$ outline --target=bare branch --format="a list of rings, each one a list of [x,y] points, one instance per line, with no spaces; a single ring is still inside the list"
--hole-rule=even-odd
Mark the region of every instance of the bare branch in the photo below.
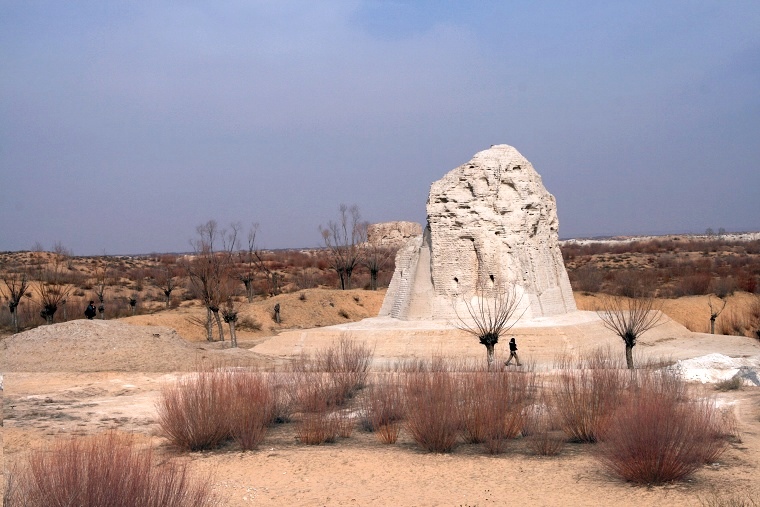
[[[663,323],[662,305],[654,297],[628,298],[621,296],[609,296],[604,299],[603,309],[597,311],[598,316],[602,319],[604,326],[622,338],[626,347],[626,357],[628,368],[633,369],[632,350],[640,336],[647,331]]]
[[[486,347],[489,367],[493,362],[494,348],[501,336],[509,331],[522,317],[527,309],[527,306],[517,315],[522,299],[522,293],[518,296],[516,286],[497,283],[491,288],[485,288],[479,284],[475,296],[471,299],[463,298],[464,304],[469,315],[469,319],[460,316],[455,303],[454,309],[458,319],[457,328],[479,338],[481,344]]]

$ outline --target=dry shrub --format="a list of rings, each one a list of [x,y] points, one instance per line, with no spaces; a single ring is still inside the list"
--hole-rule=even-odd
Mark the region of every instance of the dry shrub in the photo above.
[[[630,374],[611,356],[609,352],[599,351],[583,359],[573,359],[566,356],[559,358],[557,362],[561,370],[558,376],[554,395],[556,403],[558,420],[563,430],[571,440],[579,442],[596,442],[607,428],[614,413],[628,384],[627,379]]]
[[[422,448],[431,452],[449,452],[456,446],[459,423],[458,419],[457,402],[457,387],[454,375],[448,371],[424,371],[407,373],[405,378],[406,404],[406,427],[414,440]]]
[[[571,280],[573,289],[579,291],[592,293],[599,292],[602,286],[604,279],[604,273],[592,264],[586,264],[573,271],[573,276]]]
[[[734,377],[715,383],[715,389],[719,391],[731,391],[740,390],[743,385],[743,380],[740,376],[736,375]]]
[[[230,382],[231,394],[229,407],[224,407],[228,412],[228,422],[231,436],[240,446],[244,450],[254,450],[263,441],[268,425],[274,422],[277,404],[272,383],[268,376],[260,372],[230,372]]]
[[[305,412],[301,414],[300,419],[296,424],[296,434],[299,441],[304,444],[311,445],[320,445],[324,443],[331,443],[335,441],[340,433],[342,421],[339,413],[331,412],[327,405],[323,405],[312,412]]]
[[[239,330],[252,331],[260,331],[262,328],[262,323],[257,320],[251,316],[245,315],[238,319],[236,326]]]
[[[683,276],[676,285],[673,292],[675,296],[705,295],[709,293],[711,281],[711,275],[706,272]]]
[[[566,443],[564,435],[560,432],[553,432],[545,429],[541,429],[536,433],[527,438],[527,445],[531,451],[540,456],[555,456],[561,453],[564,448]]]
[[[459,417],[461,434],[467,443],[484,443],[486,450],[492,454],[501,453],[507,440],[514,438],[522,431],[525,421],[524,417],[535,387],[535,374],[531,372],[493,371],[481,370],[463,374],[460,389]]]
[[[338,420],[338,435],[342,438],[349,438],[352,434],[355,427],[355,418],[351,411],[344,409],[334,413]]]
[[[537,404],[530,405],[525,412],[525,420],[522,433],[526,440],[528,448],[538,455],[543,456],[554,456],[559,454],[565,446],[566,438],[557,422],[556,409],[550,395],[543,390]]]
[[[600,446],[598,458],[609,471],[628,481],[645,484],[656,484],[678,480],[688,476],[702,465],[715,459],[723,452],[727,444],[720,431],[721,415],[712,400],[704,399],[695,401],[679,400],[670,386],[660,386],[659,382],[672,383],[672,379],[666,379],[667,375],[659,375],[649,379],[647,384],[631,391],[615,414]]]
[[[741,494],[731,495],[720,494],[716,492],[712,492],[708,497],[699,499],[702,506],[707,507],[760,507],[760,500],[746,494],[742,495]]]
[[[333,408],[341,406],[366,384],[369,367],[372,359],[373,351],[365,345],[355,342],[344,336],[338,343],[318,352],[313,361],[303,356],[292,364],[292,377],[295,385],[292,397],[301,414],[296,430],[299,441],[312,446],[334,441],[338,435],[349,435],[353,428],[353,422],[345,412],[333,412]]]
[[[186,464],[170,461],[156,464],[151,449],[139,450],[132,437],[112,432],[93,437],[82,437],[56,442],[48,448],[30,452],[21,468],[16,484],[8,496],[6,506],[45,507],[67,506],[90,507],[128,507],[135,506],[176,507],[193,506],[202,507],[216,505],[217,501],[212,494],[210,478],[200,479],[191,477]]]
[[[363,425],[367,430],[375,432],[381,442],[388,444],[396,443],[400,430],[400,424],[404,417],[404,399],[397,374],[391,374],[378,382],[370,386],[361,404],[361,409]]]
[[[175,384],[162,386],[156,405],[159,425],[164,436],[174,445],[182,449],[194,451],[216,448],[230,437],[229,423],[227,419],[232,397],[232,377],[230,372],[202,369],[196,373],[181,378]]]
[[[751,327],[749,315],[734,309],[729,309],[721,313],[716,322],[716,331],[718,334],[727,335],[744,336],[746,331]]]
[[[293,363],[293,370],[297,384],[296,397],[302,410],[311,411],[318,411],[323,403],[327,406],[340,406],[347,400],[353,397],[357,391],[366,385],[366,381],[373,354],[373,350],[363,344],[358,343],[343,336],[338,343],[317,352],[316,357],[312,360],[303,356]]]
[[[296,405],[297,401],[296,377],[293,372],[271,372],[269,375],[270,383],[274,397],[274,405],[272,423],[285,423],[290,421]]]
[[[737,289],[737,285],[736,280],[732,277],[719,277],[711,280],[709,291],[720,298],[725,298],[733,294]]]

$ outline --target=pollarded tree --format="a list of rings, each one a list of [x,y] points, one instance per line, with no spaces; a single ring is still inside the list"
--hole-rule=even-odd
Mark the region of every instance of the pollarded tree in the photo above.
[[[252,303],[254,298],[254,286],[255,278],[259,256],[256,247],[256,235],[259,227],[258,223],[254,223],[249,230],[248,235],[247,251],[241,253],[241,260],[242,268],[239,273],[238,277],[244,285],[247,299],[249,303]]]
[[[96,281],[94,288],[95,293],[99,301],[99,305],[98,310],[100,314],[100,318],[104,320],[105,318],[105,293],[109,280],[109,264],[108,259],[104,253],[102,260],[104,262],[98,266],[95,271]]]
[[[240,228],[239,224],[232,224],[229,230],[220,230],[215,220],[210,221],[197,227],[198,238],[191,241],[195,251],[195,257],[192,261],[185,263],[185,268],[188,274],[193,291],[202,301],[207,310],[207,339],[213,342],[212,317],[216,321],[220,339],[224,342],[224,334],[220,312],[221,305],[225,303],[230,295],[232,271],[234,260],[233,253],[237,244],[237,235]]]
[[[20,332],[20,324],[17,310],[21,300],[27,292],[29,288],[29,277],[25,271],[17,272],[8,272],[3,270],[2,280],[5,284],[0,286],[0,293],[7,300],[11,318],[12,325],[15,333]]]
[[[41,309],[40,313],[41,317],[45,318],[47,324],[52,324],[54,320],[54,316],[62,302],[65,301],[72,288],[67,282],[65,270],[71,254],[60,243],[56,243],[53,250],[46,263],[39,265],[39,273],[38,277],[39,281],[35,287],[40,300]]]
[[[393,248],[370,241],[367,232],[369,224],[365,221],[362,225],[363,231],[362,236],[367,239],[364,244],[364,250],[361,263],[366,267],[370,274],[370,290],[378,290],[378,277],[380,270],[384,268],[395,255],[398,249]]]
[[[221,309],[223,320],[228,324],[230,332],[230,343],[232,348],[237,348],[236,325],[238,318],[239,309],[232,297],[228,297],[226,304]]]
[[[634,368],[632,354],[633,348],[636,344],[639,337],[647,331],[663,323],[661,305],[653,296],[628,298],[621,296],[608,296],[604,299],[602,309],[597,311],[605,326],[623,339],[625,346],[625,353],[627,366],[630,370]]]
[[[349,208],[346,204],[341,204],[339,209],[340,217],[338,222],[329,221],[327,227],[319,226],[325,245],[329,251],[330,267],[335,270],[340,279],[341,289],[351,289],[351,279],[354,269],[360,265],[363,257],[363,245],[366,238],[366,227],[361,221],[361,217],[358,206],[353,205]]]
[[[713,307],[711,296],[708,296],[708,305],[710,309],[710,329],[711,334],[714,334],[715,322],[717,318],[720,314],[725,308],[728,301],[721,298],[723,304],[718,310],[717,306]]]
[[[474,297],[470,299],[464,298],[464,304],[469,315],[469,319],[459,315],[456,305],[453,305],[459,321],[457,327],[477,337],[486,348],[488,366],[490,369],[494,361],[495,346],[501,336],[509,331],[519,320],[527,309],[527,305],[520,313],[520,305],[522,298],[522,293],[518,296],[516,286],[494,283],[493,287],[483,287],[480,283]]]
[[[181,276],[181,268],[177,265],[176,256],[167,255],[162,257],[160,260],[161,265],[153,270],[152,277],[154,285],[162,291],[166,298],[166,309],[170,307],[172,293],[176,288]]]

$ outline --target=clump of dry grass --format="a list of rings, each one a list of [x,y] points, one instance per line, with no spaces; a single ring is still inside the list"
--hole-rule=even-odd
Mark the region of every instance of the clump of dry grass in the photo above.
[[[756,507],[760,506],[760,500],[746,494],[729,494],[729,495],[712,492],[710,495],[704,498],[699,498],[701,505],[705,507]]]
[[[557,423],[556,410],[551,394],[544,390],[542,385],[541,395],[536,403],[528,407],[525,413],[525,420],[522,433],[526,440],[527,446],[536,454],[542,456],[554,456],[560,454],[566,443],[566,437]]]
[[[321,405],[313,406],[313,410],[301,413],[299,419],[296,423],[296,434],[299,442],[308,445],[318,445],[335,442],[341,432],[343,423],[340,411],[333,411],[327,403],[324,401]]]
[[[148,507],[203,507],[216,505],[217,501],[211,491],[211,478],[192,478],[186,464],[170,461],[156,464],[151,449],[140,450],[131,436],[109,432],[95,437],[81,437],[55,442],[49,448],[30,451],[10,491],[5,493],[4,506],[45,507],[67,506],[94,507],[129,507],[138,505]]]
[[[571,440],[579,442],[596,442],[607,429],[613,414],[621,402],[622,396],[628,386],[628,374],[620,361],[612,356],[609,350],[598,351],[584,358],[559,357],[556,362],[560,371],[554,393],[559,424]]]
[[[232,438],[239,444],[242,450],[255,450],[263,440],[268,426],[275,420],[277,402],[270,377],[260,372],[248,372],[242,371],[231,373],[229,377],[231,393],[229,406],[221,408],[228,412],[227,418]]]
[[[406,428],[416,443],[425,450],[432,452],[449,452],[456,446],[459,426],[458,412],[456,408],[457,402],[457,388],[455,376],[450,371],[422,371],[405,373],[406,408]]]
[[[160,395],[156,405],[159,426],[163,434],[172,444],[181,449],[193,451],[216,448],[229,438],[230,430],[228,412],[233,403],[233,386],[231,374],[227,371],[215,371],[211,369],[203,369],[180,379],[174,384],[161,387]]]
[[[609,471],[628,481],[645,484],[657,484],[682,479],[706,463],[715,460],[724,450],[727,443],[720,430],[721,416],[711,399],[691,401],[681,399],[673,388],[673,378],[663,374],[653,375],[646,383],[630,391],[610,422],[599,449],[598,459]]]
[[[718,391],[729,391],[740,390],[743,385],[743,379],[737,375],[732,378],[715,383],[715,389]]]
[[[358,390],[365,386],[369,368],[372,360],[373,350],[363,344],[353,341],[346,337],[342,337],[338,343],[317,352],[315,358],[310,358],[303,356],[293,363],[292,370],[294,375],[295,389],[294,397],[302,410],[315,411],[324,403],[328,406],[341,406],[347,400],[353,397]]]
[[[525,421],[525,414],[535,388],[535,375],[531,372],[491,371],[480,370],[461,374],[461,382],[459,386],[459,416],[461,433],[466,443],[483,443],[487,451],[492,454],[502,453],[507,440],[514,438],[522,431]]]
[[[404,399],[398,374],[390,373],[381,378],[375,383],[370,385],[365,396],[362,400],[361,407],[363,426],[368,430],[376,433],[381,442],[388,444],[396,443],[400,432],[401,422],[404,418]]]

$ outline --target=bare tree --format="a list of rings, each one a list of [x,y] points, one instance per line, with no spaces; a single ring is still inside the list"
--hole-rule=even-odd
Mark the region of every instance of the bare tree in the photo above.
[[[5,286],[0,285],[0,294],[7,300],[11,318],[12,325],[15,333],[20,332],[20,324],[17,310],[21,300],[27,292],[30,286],[28,274],[24,271],[18,272],[10,272],[3,270],[2,280]]]
[[[474,298],[462,298],[470,318],[460,316],[455,303],[454,308],[458,318],[458,328],[479,338],[480,343],[486,347],[488,367],[491,368],[494,361],[495,346],[498,342],[500,337],[511,329],[519,320],[527,309],[527,305],[518,315],[519,308],[523,295],[518,296],[515,285],[507,285],[496,283],[490,289],[479,284]]]
[[[662,319],[661,304],[653,297],[628,298],[621,296],[607,296],[604,300],[602,309],[597,311],[605,326],[622,338],[625,344],[625,354],[628,369],[634,369],[632,351],[639,337],[647,331],[663,323]]]
[[[338,222],[329,221],[327,227],[320,226],[320,231],[330,255],[330,266],[337,272],[343,290],[351,288],[351,279],[354,269],[361,263],[363,252],[362,246],[366,238],[366,227],[361,221],[361,216],[357,204],[350,207],[342,203],[339,208],[340,217]]]
[[[138,293],[132,293],[127,299],[131,311],[131,315],[135,315],[137,303],[138,301]]]
[[[52,324],[54,320],[54,316],[60,304],[65,300],[73,288],[67,284],[65,269],[67,265],[70,254],[60,243],[56,243],[47,263],[39,265],[39,282],[36,286],[36,290],[40,300],[41,310],[39,315],[45,319],[47,324]]]
[[[220,340],[224,342],[224,333],[220,313],[220,307],[231,295],[230,291],[233,285],[230,281],[232,273],[233,255],[237,242],[237,235],[241,226],[232,223],[229,230],[220,230],[215,220],[211,220],[206,223],[197,227],[198,238],[191,241],[195,251],[195,259],[185,264],[192,288],[196,295],[200,298],[207,309],[207,339],[213,342],[212,317],[216,322]]]
[[[154,269],[152,277],[156,286],[162,291],[166,298],[166,309],[170,307],[172,293],[176,287],[181,275],[181,269],[176,263],[176,258],[173,256],[165,256],[161,258],[161,266]]]
[[[242,268],[239,274],[239,279],[244,285],[247,299],[249,303],[253,303],[254,293],[254,286],[256,271],[259,270],[258,265],[260,257],[256,247],[256,237],[259,225],[258,223],[253,223],[248,232],[247,250],[241,253],[242,261]]]
[[[95,271],[96,278],[95,293],[99,301],[99,305],[98,309],[101,319],[105,320],[105,292],[108,282],[109,264],[104,252],[103,260],[104,262],[97,267]]]
[[[366,267],[370,274],[370,290],[378,290],[378,277],[379,273],[389,262],[395,255],[398,249],[382,245],[375,242],[370,242],[367,234],[368,222],[362,224],[363,231],[362,236],[367,239],[364,244],[364,252],[362,256],[362,265]]]
[[[711,296],[708,296],[708,303],[710,310],[710,324],[711,334],[714,334],[715,321],[720,314],[726,307],[727,301],[720,298],[723,303],[719,310],[717,308],[717,304],[714,308],[711,300]]]
[[[229,297],[221,311],[224,321],[228,324],[230,332],[230,343],[232,348],[237,348],[236,326],[239,310],[232,297]]]

